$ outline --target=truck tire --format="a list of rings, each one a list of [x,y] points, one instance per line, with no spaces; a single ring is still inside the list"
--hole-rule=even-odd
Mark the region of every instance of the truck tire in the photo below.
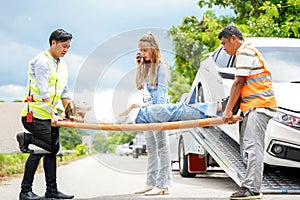
[[[139,156],[139,154],[137,150],[134,150],[132,155],[134,156],[132,157],[137,159]]]
[[[189,156],[185,155],[184,143],[183,138],[184,137],[180,136],[179,143],[178,152],[179,168],[180,175],[183,177],[195,177],[196,175],[196,173],[190,173],[188,170],[188,157]]]

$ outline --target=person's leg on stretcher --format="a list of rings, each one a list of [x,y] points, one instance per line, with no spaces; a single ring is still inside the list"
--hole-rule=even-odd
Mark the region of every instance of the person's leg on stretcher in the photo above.
[[[201,119],[218,116],[218,113],[222,113],[222,107],[221,103],[199,103],[193,104],[179,103],[174,104],[156,104],[152,105],[142,104],[131,104],[124,112],[120,113],[119,118],[114,122],[120,124],[132,124],[137,123],[135,124],[148,123],[158,123],[176,121],[181,121],[190,120]],[[89,117],[85,117],[84,120],[85,123],[104,123],[100,121],[93,119]]]

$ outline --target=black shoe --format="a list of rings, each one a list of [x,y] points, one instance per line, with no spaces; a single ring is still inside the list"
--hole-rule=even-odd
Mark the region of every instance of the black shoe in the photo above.
[[[46,191],[45,196],[47,198],[63,199],[73,199],[74,197],[74,195],[69,195],[63,194],[63,193],[59,191],[55,192],[50,192]]]
[[[231,200],[246,200],[257,199],[261,199],[263,195],[261,194],[263,193],[253,192],[248,189],[249,188],[243,187],[245,188],[241,188],[243,189],[237,192],[232,194],[230,197]]]
[[[25,134],[26,134],[25,132],[22,132],[18,133],[16,137],[19,144],[19,148],[21,152],[26,153],[33,153],[34,151],[28,148],[29,143],[28,139],[27,139]]]
[[[40,200],[43,198],[37,195],[31,191],[27,191],[29,192],[20,192],[19,196],[19,200]]]

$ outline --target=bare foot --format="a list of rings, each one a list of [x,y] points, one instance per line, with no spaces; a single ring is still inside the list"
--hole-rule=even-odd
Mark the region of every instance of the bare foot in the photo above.
[[[149,104],[144,103],[142,104],[132,104],[124,111],[119,114],[120,118],[122,116],[125,116],[129,114],[132,109],[142,107],[148,106]]]

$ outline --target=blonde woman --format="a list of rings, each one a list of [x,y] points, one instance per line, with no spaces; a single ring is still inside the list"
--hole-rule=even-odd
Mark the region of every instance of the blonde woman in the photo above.
[[[143,99],[144,103],[155,104],[169,104],[168,92],[169,68],[168,64],[161,54],[157,40],[151,32],[142,36],[138,41],[138,45],[139,51],[136,55],[137,72],[136,73],[136,86],[138,90],[143,90]],[[135,192],[135,194],[153,195],[168,194],[171,180],[171,165],[168,134],[166,131],[144,131],[148,153],[148,161],[146,185],[141,189]],[[156,118],[164,118],[164,116],[157,115]]]

